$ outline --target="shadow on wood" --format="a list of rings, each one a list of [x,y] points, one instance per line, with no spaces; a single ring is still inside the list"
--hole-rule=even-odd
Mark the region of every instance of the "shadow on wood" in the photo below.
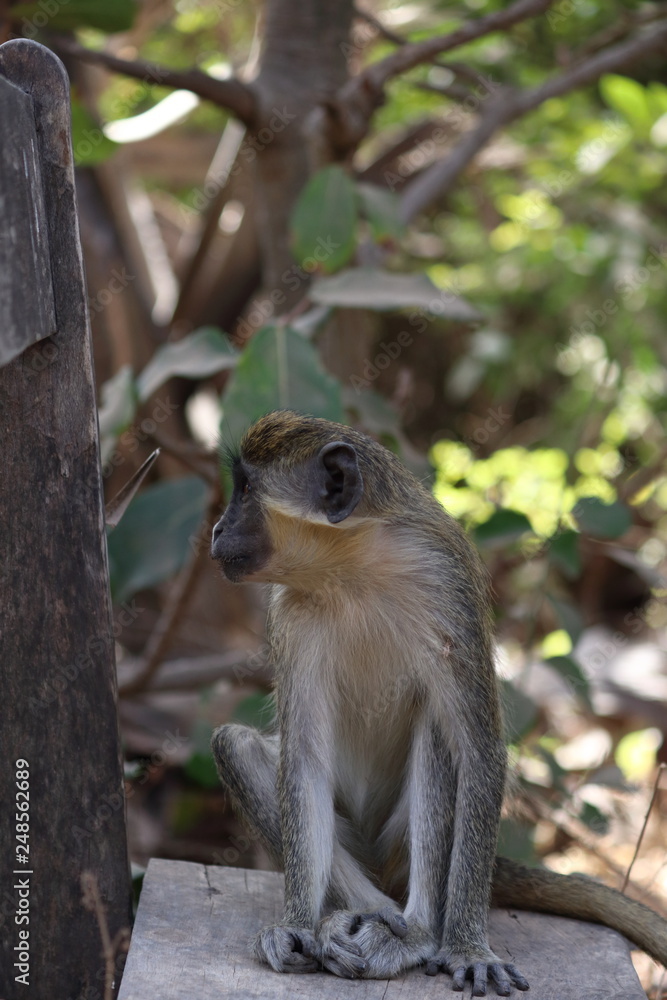
[[[250,942],[261,927],[281,920],[283,901],[283,878],[280,874],[152,859],[146,876],[119,1000],[216,1000],[232,996],[240,1000],[298,997],[307,1000],[412,1000],[447,1000],[470,995],[470,984],[464,994],[452,993],[448,976],[428,977],[418,968],[392,981],[346,981],[325,973],[301,976],[281,975],[257,963],[250,953]],[[589,923],[519,911],[493,910],[490,923],[490,944],[504,960],[516,962],[532,984],[529,992],[512,994],[530,1000],[647,1000],[631,963],[627,942],[613,930]]]

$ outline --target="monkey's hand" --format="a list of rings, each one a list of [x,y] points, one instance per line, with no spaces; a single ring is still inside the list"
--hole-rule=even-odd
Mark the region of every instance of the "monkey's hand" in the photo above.
[[[420,964],[436,951],[436,941],[429,931],[417,925],[408,925],[402,915],[390,907],[386,907],[381,910],[369,913],[358,913],[342,910],[336,911],[319,923],[315,932],[321,949],[320,960],[329,971],[346,978],[391,978],[407,968]]]
[[[272,925],[263,929],[256,937],[253,946],[255,955],[259,960],[268,964],[277,972],[294,973],[309,973],[318,971],[318,946],[312,931],[305,928],[283,925]]]
[[[487,984],[492,983],[498,996],[510,996],[513,986],[522,991],[530,989],[528,982],[513,964],[503,963],[488,947],[482,947],[463,952],[444,947],[428,961],[425,971],[427,975],[435,976],[440,970],[452,975],[452,990],[462,993],[466,979],[473,980],[472,997],[483,997],[487,995]]]

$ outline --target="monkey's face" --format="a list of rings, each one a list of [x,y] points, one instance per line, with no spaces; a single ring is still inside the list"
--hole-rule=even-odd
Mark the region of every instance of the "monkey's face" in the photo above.
[[[321,539],[315,542],[323,527],[329,535],[333,525],[338,525],[353,513],[363,493],[363,485],[354,448],[347,443],[335,441],[324,445],[309,460],[296,463],[268,462],[260,466],[248,463],[242,456],[235,461],[232,470],[234,487],[229,505],[213,531],[211,556],[219,561],[226,577],[233,582],[252,581],[289,583],[293,573],[300,574],[318,559],[316,550],[321,548]]]
[[[239,582],[255,576],[269,561],[272,551],[271,543],[257,489],[241,462],[236,462],[233,471],[234,486],[230,502],[223,515],[213,528],[211,555],[220,562],[224,574],[231,582]]]

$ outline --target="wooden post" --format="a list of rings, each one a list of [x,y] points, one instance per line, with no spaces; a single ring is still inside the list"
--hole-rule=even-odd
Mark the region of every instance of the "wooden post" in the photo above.
[[[0,994],[3,1000],[103,1000],[105,968],[98,917],[82,905],[81,874],[90,870],[97,880],[112,937],[131,921],[131,900],[125,829],[123,782],[117,721],[115,668],[90,336],[75,201],[69,115],[69,81],[60,60],[46,48],[28,40],[14,40],[0,47],[0,366],[0,501],[0,690],[2,699],[0,736]]]

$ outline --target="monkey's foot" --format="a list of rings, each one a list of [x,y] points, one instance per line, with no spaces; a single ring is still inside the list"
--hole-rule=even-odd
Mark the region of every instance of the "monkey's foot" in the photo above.
[[[463,991],[466,979],[473,981],[472,997],[483,997],[487,995],[487,985],[492,983],[498,996],[510,996],[513,986],[522,991],[530,989],[528,982],[513,964],[504,963],[489,949],[485,948],[469,953],[457,952],[444,947],[428,961],[425,971],[427,975],[436,975],[440,970],[452,975],[452,989],[459,992]]]
[[[256,957],[271,966],[276,972],[295,973],[309,973],[318,971],[318,945],[312,932],[308,929],[284,925],[273,925],[265,928],[256,936],[253,947]]]
[[[316,932],[321,949],[320,960],[325,967],[336,974],[348,978],[391,978],[406,969],[420,964],[433,954],[436,949],[436,943],[430,932],[416,925],[408,925],[402,915],[388,906],[381,910],[368,913],[357,913],[349,911],[336,911],[321,921]],[[349,963],[349,955],[354,955],[355,962]]]

